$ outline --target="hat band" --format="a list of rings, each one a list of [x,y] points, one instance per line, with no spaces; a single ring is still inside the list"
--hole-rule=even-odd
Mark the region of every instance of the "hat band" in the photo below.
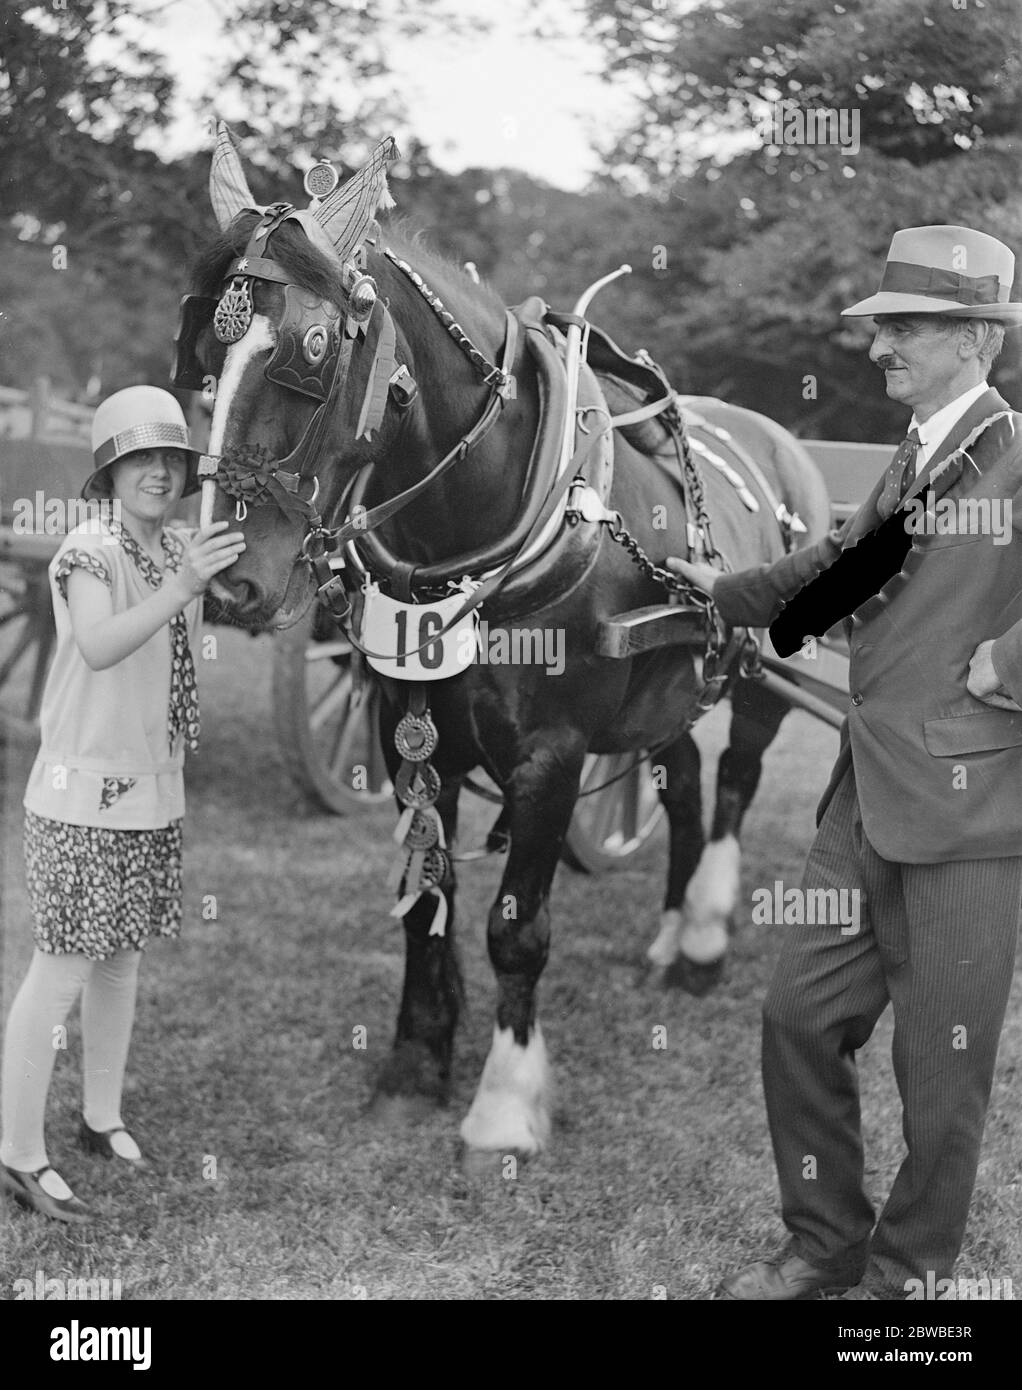
[[[96,469],[104,467],[126,454],[140,449],[163,446],[190,449],[187,428],[179,423],[167,422],[138,425],[117,433],[93,451]]]
[[[1010,286],[1002,287],[997,275],[970,277],[948,270],[900,261],[887,261],[879,292],[905,293],[952,299],[962,305],[988,305],[1008,301]]]

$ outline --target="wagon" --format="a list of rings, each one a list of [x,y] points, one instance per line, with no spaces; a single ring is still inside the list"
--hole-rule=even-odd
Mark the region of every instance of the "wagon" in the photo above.
[[[90,408],[58,401],[42,382],[31,394],[0,387],[0,729],[33,737],[54,637],[47,567],[61,540],[59,529],[43,535],[18,526],[15,502],[26,497],[41,505],[47,498],[74,499],[90,462]],[[287,769],[298,785],[326,810],[342,815],[391,800],[393,793],[377,734],[380,694],[361,657],[324,611],[316,604],[297,625],[274,636],[271,698],[277,736]],[[578,804],[563,849],[564,860],[577,869],[591,873],[622,864],[650,838],[663,814],[648,761],[629,754],[593,755],[586,759]],[[822,638],[814,661],[778,658],[767,643],[763,655],[764,683],[794,704],[835,727],[841,724],[847,702],[847,654],[839,634]],[[851,514],[891,458],[892,446],[811,441],[802,441],[825,476],[836,522]],[[498,803],[503,799],[496,788],[473,777],[467,784],[472,792]],[[351,768],[361,769],[357,785],[352,785]]]

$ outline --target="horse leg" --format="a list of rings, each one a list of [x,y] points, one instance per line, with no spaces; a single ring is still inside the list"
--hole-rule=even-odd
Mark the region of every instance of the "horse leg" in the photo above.
[[[729,930],[739,894],[741,866],[739,836],[744,816],[753,798],[761,776],[763,754],[773,740],[790,705],[755,681],[737,678],[731,691],[732,713],[729,747],[723,752],[718,766],[716,802],[711,834],[686,891],[684,921],[679,940],[680,951],[671,976],[691,992],[701,995],[720,981],[729,943]]]
[[[463,993],[454,942],[455,882],[453,865],[441,887],[448,911],[442,934],[430,935],[438,901],[433,893],[424,893],[403,917],[406,945],[406,964],[402,998],[393,1047],[377,1078],[373,1107],[390,1115],[414,1117],[434,1105],[447,1103],[454,1037]],[[457,806],[462,779],[445,775],[436,807],[443,825],[447,846],[453,843],[457,825]]]
[[[514,771],[506,788],[510,814],[511,849],[498,893],[488,915],[487,946],[497,981],[497,1009],[492,1043],[473,1102],[461,1126],[468,1168],[488,1165],[487,1155],[533,1155],[547,1145],[550,1128],[550,1079],[545,1045],[536,1013],[536,987],[548,955],[550,928],[548,894],[577,796],[585,749],[582,737],[556,730],[537,735],[526,759]]]
[[[699,749],[691,734],[687,732],[657,754],[657,762],[663,771],[663,784],[659,789],[659,796],[667,814],[669,825],[669,862],[667,886],[658,934],[647,952],[647,959],[668,983],[670,970],[679,955],[685,891],[699,861],[704,844],[700,774],[701,758]]]

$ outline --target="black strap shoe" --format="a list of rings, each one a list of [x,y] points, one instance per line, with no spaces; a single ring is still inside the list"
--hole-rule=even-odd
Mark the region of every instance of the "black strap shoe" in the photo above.
[[[28,1172],[11,1168],[0,1163],[0,1186],[9,1191],[20,1204],[30,1210],[34,1210],[54,1219],[72,1223],[82,1223],[92,1219],[92,1212],[73,1194],[66,1198],[56,1198],[44,1190],[39,1181],[46,1172],[56,1172],[48,1165],[34,1172]]]
[[[147,1169],[150,1165],[145,1156],[140,1154],[139,1158],[128,1158],[116,1151],[111,1141],[113,1136],[123,1133],[137,1143],[122,1125],[103,1132],[94,1131],[82,1118],[79,1131],[79,1142],[86,1152],[100,1155],[108,1161],[115,1159],[137,1170]]]

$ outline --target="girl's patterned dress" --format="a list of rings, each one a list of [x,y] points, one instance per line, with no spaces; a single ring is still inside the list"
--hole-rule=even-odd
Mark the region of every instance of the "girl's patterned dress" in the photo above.
[[[195,748],[199,729],[197,695],[188,626],[196,632],[201,599],[168,626],[123,661],[103,672],[91,672],[75,646],[66,607],[68,577],[75,566],[89,571],[112,589],[117,612],[160,587],[164,575],[123,527],[115,521],[98,533],[88,522],[67,536],[49,570],[59,639],[42,710],[42,745],[26,793],[24,844],[27,884],[37,947],[48,954],[78,953],[97,961],[122,950],[142,950],[152,937],[177,937],[182,919],[181,873],[184,746]],[[178,570],[184,550],[184,532],[165,530],[162,543],[168,571]],[[149,712],[136,708],[148,701]]]

